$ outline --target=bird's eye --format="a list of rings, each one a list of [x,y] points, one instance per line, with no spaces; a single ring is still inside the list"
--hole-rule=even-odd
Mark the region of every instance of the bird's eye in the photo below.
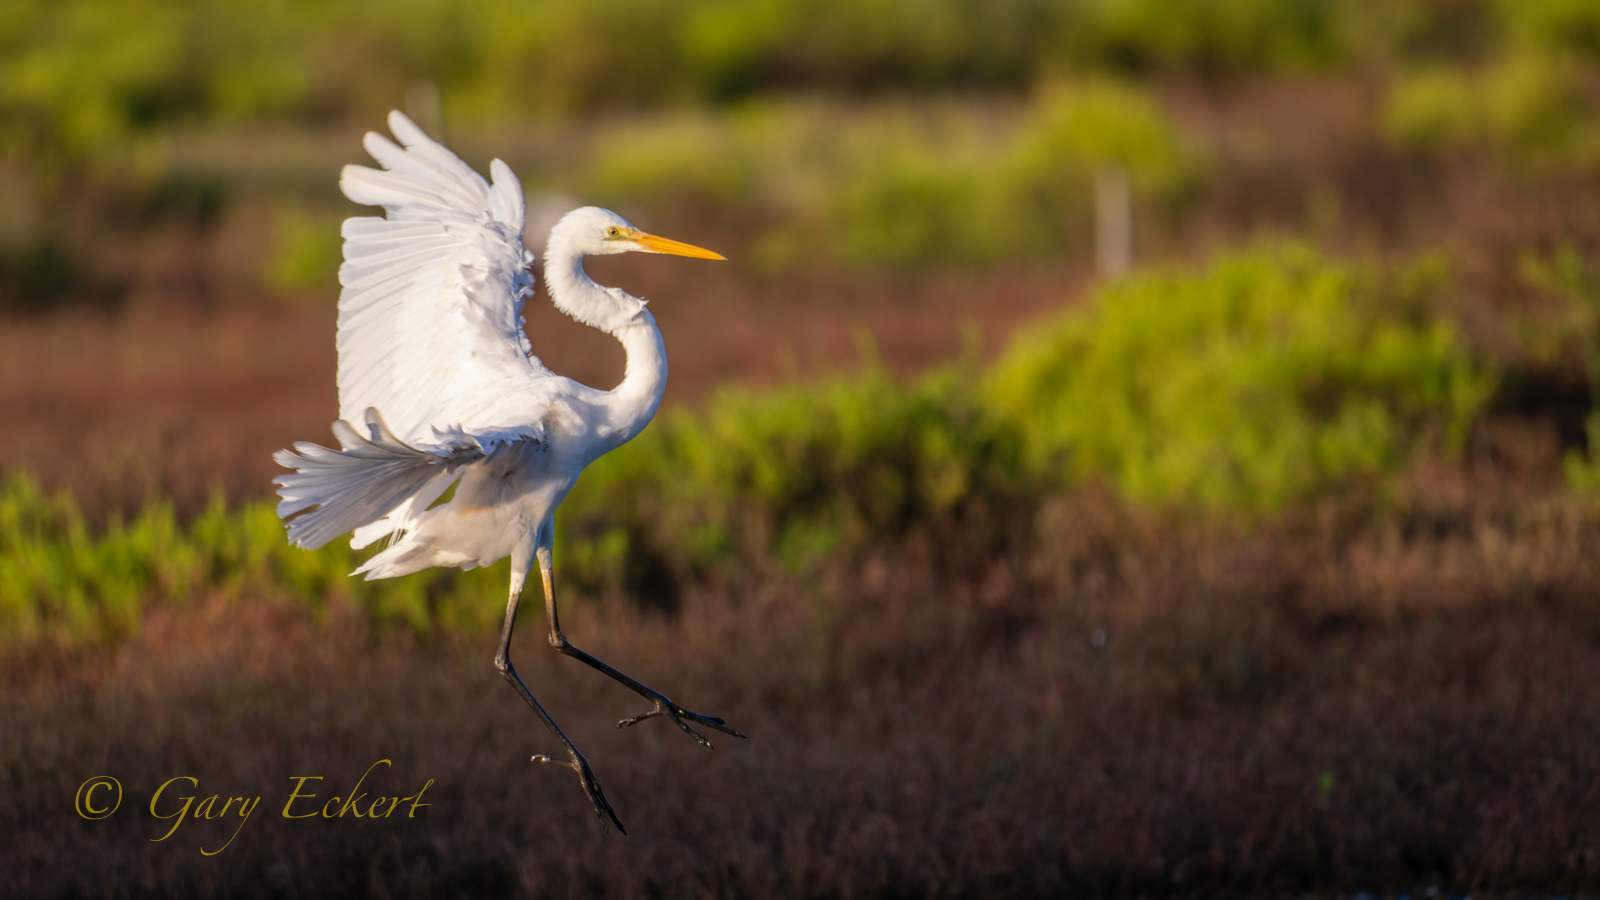
[[[619,228],[616,226],[612,226],[607,229],[608,236],[614,238],[619,237],[621,233]]]

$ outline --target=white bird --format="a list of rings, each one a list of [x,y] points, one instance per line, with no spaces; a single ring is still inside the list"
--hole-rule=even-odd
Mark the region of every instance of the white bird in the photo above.
[[[662,399],[668,368],[662,336],[643,300],[589,279],[582,258],[636,251],[721,260],[717,253],[642,232],[611,211],[588,206],[566,214],[551,231],[543,265],[548,291],[558,310],[619,339],[627,353],[625,377],[615,390],[599,391],[548,371],[533,354],[523,328],[522,303],[534,293],[533,255],[523,248],[524,196],[515,174],[498,158],[491,163],[492,185],[397,110],[387,120],[402,146],[369,132],[363,144],[384,169],[346,165],[339,184],[351,201],[384,208],[388,218],[354,217],[345,220],[337,339],[340,419],[332,425],[340,450],[301,441],[273,458],[294,473],[275,478],[291,543],[313,549],[353,530],[352,547],[363,548],[387,536],[388,546],[355,571],[370,579],[401,576],[439,565],[469,569],[512,557],[508,604],[494,665],[566,749],[567,763],[539,755],[532,759],[573,768],[601,820],[624,830],[588,763],[518,676],[508,652],[519,598],[536,561],[542,578],[551,645],[642,694],[654,707],[618,727],[665,715],[706,746],[712,746],[688,722],[744,738],[723,720],[694,713],[572,645],[559,628],[552,578],[553,514],[588,464],[634,437],[651,421]],[[434,505],[453,484],[454,497]]]

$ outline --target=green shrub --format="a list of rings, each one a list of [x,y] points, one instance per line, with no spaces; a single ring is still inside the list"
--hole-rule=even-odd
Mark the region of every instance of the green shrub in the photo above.
[[[1516,165],[1591,164],[1600,160],[1600,127],[1594,123],[1600,107],[1588,97],[1583,85],[1590,74],[1569,55],[1531,50],[1503,56],[1481,71],[1436,66],[1403,74],[1392,83],[1384,112],[1384,130],[1391,140],[1402,146],[1431,151],[1477,147],[1491,150]]]
[[[1024,185],[1047,184],[1067,172],[1080,175],[1108,165],[1126,169],[1137,184],[1149,190],[1167,189],[1184,180],[1195,161],[1167,111],[1147,92],[1116,82],[1092,80],[1074,84],[1054,83],[1044,90],[1009,148],[1010,179]]]
[[[1006,505],[1019,502],[1026,486],[1014,432],[974,403],[968,388],[975,380],[948,372],[907,389],[879,373],[809,389],[792,388],[765,394],[729,391],[704,414],[671,413],[637,440],[591,467],[558,515],[557,555],[562,576],[581,591],[625,590],[649,603],[671,606],[681,583],[722,566],[773,559],[801,572],[831,553],[864,551],[920,533],[939,541],[942,563],[953,565],[1003,549]],[[14,475],[0,486],[0,642],[100,640],[136,629],[149,603],[181,603],[201,592],[279,597],[320,610],[335,598],[353,604],[373,620],[417,629],[481,629],[499,620],[507,578],[504,564],[477,571],[438,570],[398,579],[369,582],[348,578],[360,559],[342,540],[312,552],[290,547],[271,503],[256,502],[229,512],[220,500],[186,528],[178,524],[169,505],[154,502],[128,526],[113,521],[101,534],[91,535],[77,506],[67,497],[46,498],[25,476]]]
[[[1389,138],[1399,144],[1415,148],[1436,151],[1480,139],[1488,130],[1473,81],[1463,72],[1454,68],[1436,67],[1405,74],[1391,86],[1384,112],[1384,129]]]
[[[129,525],[113,520],[101,533],[92,535],[81,512],[69,496],[47,497],[24,475],[14,473],[0,483],[0,642],[28,644],[37,642],[70,643],[116,638],[137,629],[149,604],[182,604],[204,592],[247,593],[286,599],[321,611],[333,597],[351,602],[377,623],[407,624],[420,631],[439,626],[481,627],[500,618],[505,584],[504,565],[476,572],[433,572],[407,579],[366,583],[347,576],[359,564],[355,553],[340,541],[314,552],[290,547],[272,504],[257,501],[230,512],[220,500],[186,527],[179,524],[169,503],[153,501]]]
[[[767,392],[727,391],[702,414],[670,413],[634,442],[592,464],[560,511],[558,550],[564,570],[595,589],[610,583],[638,591],[641,572],[652,560],[680,581],[727,562],[775,558],[797,571],[834,552],[857,553],[920,533],[937,539],[949,565],[997,550],[1007,537],[995,530],[1009,508],[1021,502],[1028,485],[1015,428],[993,416],[972,395],[976,375],[949,370],[905,388],[875,370],[860,379]]]
[[[1102,475],[1128,497],[1149,502],[1269,512],[1362,477],[1378,475],[1404,464],[1422,440],[1459,451],[1472,418],[1485,401],[1491,380],[1477,371],[1448,324],[1409,322],[1401,286],[1363,269],[1322,259],[1307,249],[1291,247],[1224,257],[1199,274],[1146,274],[1102,289],[1089,305],[1023,337],[1000,363],[989,385],[994,402],[1022,428],[1031,464],[1073,479]]]

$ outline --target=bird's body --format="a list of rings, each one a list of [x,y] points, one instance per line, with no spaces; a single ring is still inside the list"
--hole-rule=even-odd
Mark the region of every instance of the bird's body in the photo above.
[[[640,251],[720,259],[715,253],[640,232],[616,214],[592,206],[572,211],[552,229],[543,268],[550,297],[563,313],[617,337],[627,353],[626,377],[614,390],[601,391],[553,374],[534,355],[522,327],[521,304],[534,294],[533,257],[521,244],[525,210],[520,184],[504,162],[491,163],[492,185],[396,111],[389,125],[404,146],[370,133],[364,144],[385,170],[347,165],[340,186],[353,201],[384,207],[388,217],[346,219],[338,333],[340,418],[333,428],[340,450],[300,442],[274,459],[294,472],[276,479],[291,542],[314,548],[350,531],[357,549],[387,537],[389,544],[356,571],[370,578],[397,577],[437,566],[472,568],[512,557],[510,599],[496,665],[565,746],[597,810],[617,821],[587,765],[509,665],[509,643],[516,605],[535,561],[543,576],[552,645],[618,680],[657,704],[643,719],[665,714],[704,743],[683,718],[737,735],[720,720],[693,714],[576,648],[559,631],[551,581],[552,515],[588,464],[637,435],[654,417],[664,392],[668,368],[661,333],[643,300],[590,280],[582,266],[584,256]],[[453,484],[456,493],[446,502],[437,502]]]

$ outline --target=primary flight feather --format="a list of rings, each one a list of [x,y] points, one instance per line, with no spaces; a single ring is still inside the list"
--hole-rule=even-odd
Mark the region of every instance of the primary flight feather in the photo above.
[[[495,665],[564,747],[567,761],[532,757],[574,769],[601,819],[622,827],[589,765],[517,675],[508,652],[516,608],[535,562],[539,566],[552,645],[634,690],[654,706],[621,726],[664,715],[709,747],[690,722],[743,738],[721,719],[694,713],[572,645],[560,630],[553,591],[553,513],[588,463],[632,438],[655,416],[668,370],[661,335],[644,301],[588,278],[583,257],[637,251],[722,260],[711,251],[644,233],[610,211],[588,206],[566,214],[551,231],[544,262],[545,283],[554,305],[575,319],[617,337],[627,352],[626,376],[617,388],[603,392],[552,373],[534,356],[522,326],[521,305],[535,293],[534,257],[522,244],[525,210],[521,184],[503,161],[492,161],[490,183],[396,110],[388,123],[399,143],[370,132],[363,144],[382,169],[346,165],[339,184],[350,200],[383,208],[387,216],[346,219],[337,340],[340,420],[333,424],[338,450],[300,441],[274,458],[293,472],[275,479],[291,542],[312,549],[350,532],[358,549],[387,536],[389,544],[357,570],[368,578],[396,577],[438,565],[472,568],[512,557],[510,592]],[[434,505],[455,484],[454,497]]]

